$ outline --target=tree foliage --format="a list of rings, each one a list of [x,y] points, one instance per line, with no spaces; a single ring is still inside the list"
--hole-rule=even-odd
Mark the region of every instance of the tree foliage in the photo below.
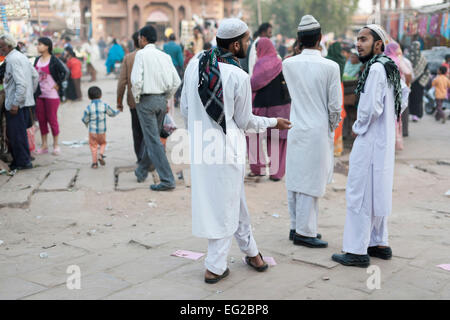
[[[274,32],[289,37],[295,37],[297,32],[297,28],[302,16],[309,14],[313,15],[321,25],[323,33],[333,32],[338,35],[343,34],[351,21],[352,16],[358,7],[359,0],[260,0],[261,4],[262,22],[271,21],[274,26]],[[247,21],[254,31],[257,29],[258,23],[257,0],[244,0],[244,6],[249,13],[250,21]]]

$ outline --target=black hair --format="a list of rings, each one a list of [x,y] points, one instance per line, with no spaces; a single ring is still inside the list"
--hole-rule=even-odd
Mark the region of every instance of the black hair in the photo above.
[[[202,28],[201,27],[197,25],[198,26],[195,26],[193,30],[199,30],[197,31],[202,32]]]
[[[90,100],[93,100],[100,99],[102,95],[102,92],[100,88],[96,86],[93,86],[88,89],[88,96]]]
[[[447,72],[447,67],[445,66],[440,66],[439,69],[440,73],[445,75]]]
[[[346,46],[342,48],[342,51],[344,51],[348,53],[351,53],[351,48],[350,48]]]
[[[313,48],[317,43],[320,39],[321,33],[321,28],[312,30],[304,31],[300,31],[297,33],[298,39],[299,44],[304,48]]]
[[[450,54],[446,54],[448,55],[445,55],[445,59],[446,61],[450,59]]]
[[[72,56],[76,58],[77,58],[77,57],[75,53],[72,48],[68,47],[66,47],[65,50],[66,51]]]
[[[135,32],[134,34],[133,32],[132,39],[134,43],[134,46],[137,50],[139,47],[139,32]]]
[[[68,36],[67,36],[63,38],[65,39],[65,40],[69,42],[71,41],[71,38]]]
[[[140,36],[145,38],[149,43],[155,43],[157,40],[157,32],[153,26],[149,25],[148,25],[144,27],[139,31]]]
[[[261,36],[261,33],[265,32],[270,28],[272,28],[272,25],[271,24],[266,22],[267,23],[262,23],[259,27],[257,32],[259,36],[260,34]]]
[[[171,35],[170,33],[169,40],[173,41],[176,40],[175,34],[172,33]]]
[[[237,41],[241,41],[244,36],[245,36],[246,32],[241,35],[234,38],[228,39],[222,39],[218,37],[216,37],[217,45],[220,48],[228,50],[229,46],[233,43]],[[242,43],[241,44],[242,46]]]
[[[38,43],[40,43],[48,47],[48,50],[49,54],[52,54],[53,46],[52,40],[50,38],[46,37],[42,37],[38,39]]]
[[[212,47],[211,43],[209,42],[205,42],[203,47],[204,48],[202,49],[207,51],[211,49]]]
[[[113,44],[117,44],[117,40],[114,38],[112,41]]]
[[[382,40],[380,36],[374,31],[370,29],[369,30],[374,39],[374,44],[377,41]],[[385,50],[385,46],[383,42],[381,49],[382,52],[386,51]]]

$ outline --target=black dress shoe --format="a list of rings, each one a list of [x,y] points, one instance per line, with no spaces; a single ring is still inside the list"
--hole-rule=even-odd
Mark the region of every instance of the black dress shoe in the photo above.
[[[382,248],[377,247],[379,246],[375,246],[373,247],[369,247],[368,250],[368,255],[372,257],[376,257],[381,259],[388,260],[392,258],[392,250],[390,247]]]
[[[341,264],[345,266],[353,266],[367,268],[370,264],[370,259],[369,255],[359,255],[348,253],[344,253],[346,254],[333,254],[332,259],[332,260]]]
[[[290,229],[289,238],[289,240],[293,240],[294,239],[295,229]],[[321,234],[317,233],[317,234],[316,238],[321,239],[322,235],[321,237]]]
[[[151,190],[156,191],[167,191],[175,189],[175,186],[165,186],[161,184],[157,184],[159,185],[151,185],[150,188]]]
[[[312,248],[326,248],[328,245],[328,243],[317,238],[313,237],[306,237],[296,234],[294,234],[294,238],[293,239],[294,245],[301,245]]]
[[[33,166],[31,163],[25,166],[20,166],[12,165],[10,166],[10,170],[23,170],[32,169],[33,167]]]

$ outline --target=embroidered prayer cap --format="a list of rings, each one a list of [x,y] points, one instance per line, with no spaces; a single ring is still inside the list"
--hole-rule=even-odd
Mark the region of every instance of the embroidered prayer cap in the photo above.
[[[219,27],[217,31],[217,37],[221,39],[232,39],[238,37],[242,35],[246,32],[248,31],[248,27],[246,23],[239,19],[235,18],[231,18],[229,19],[225,19],[221,21]]]
[[[367,28],[375,32],[380,38],[385,46],[389,43],[389,42],[387,34],[381,26],[376,24],[371,24],[364,27]]]
[[[318,21],[311,15],[306,15],[304,16],[303,16],[298,26],[298,31],[301,32],[310,31],[318,29],[322,28],[321,27]]]

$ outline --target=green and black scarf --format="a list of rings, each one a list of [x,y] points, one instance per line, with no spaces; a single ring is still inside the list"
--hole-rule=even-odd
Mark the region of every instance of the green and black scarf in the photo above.
[[[226,122],[224,110],[224,106],[223,91],[220,71],[219,66],[219,62],[235,65],[236,67],[240,68],[239,61],[235,58],[231,52],[223,50],[219,48],[215,48],[204,52],[199,58],[199,78],[198,89],[201,100],[208,115],[221,126],[224,133],[226,134]]]
[[[386,71],[388,86],[394,88],[395,112],[397,117],[397,121],[401,121],[401,115],[402,93],[400,78],[400,73],[397,66],[394,61],[390,58],[383,54],[379,54],[374,56],[370,61],[368,61],[362,74],[359,79],[355,94],[359,96],[361,92],[364,92],[365,83],[369,74],[370,69],[373,64],[377,62],[381,63],[384,67]]]

